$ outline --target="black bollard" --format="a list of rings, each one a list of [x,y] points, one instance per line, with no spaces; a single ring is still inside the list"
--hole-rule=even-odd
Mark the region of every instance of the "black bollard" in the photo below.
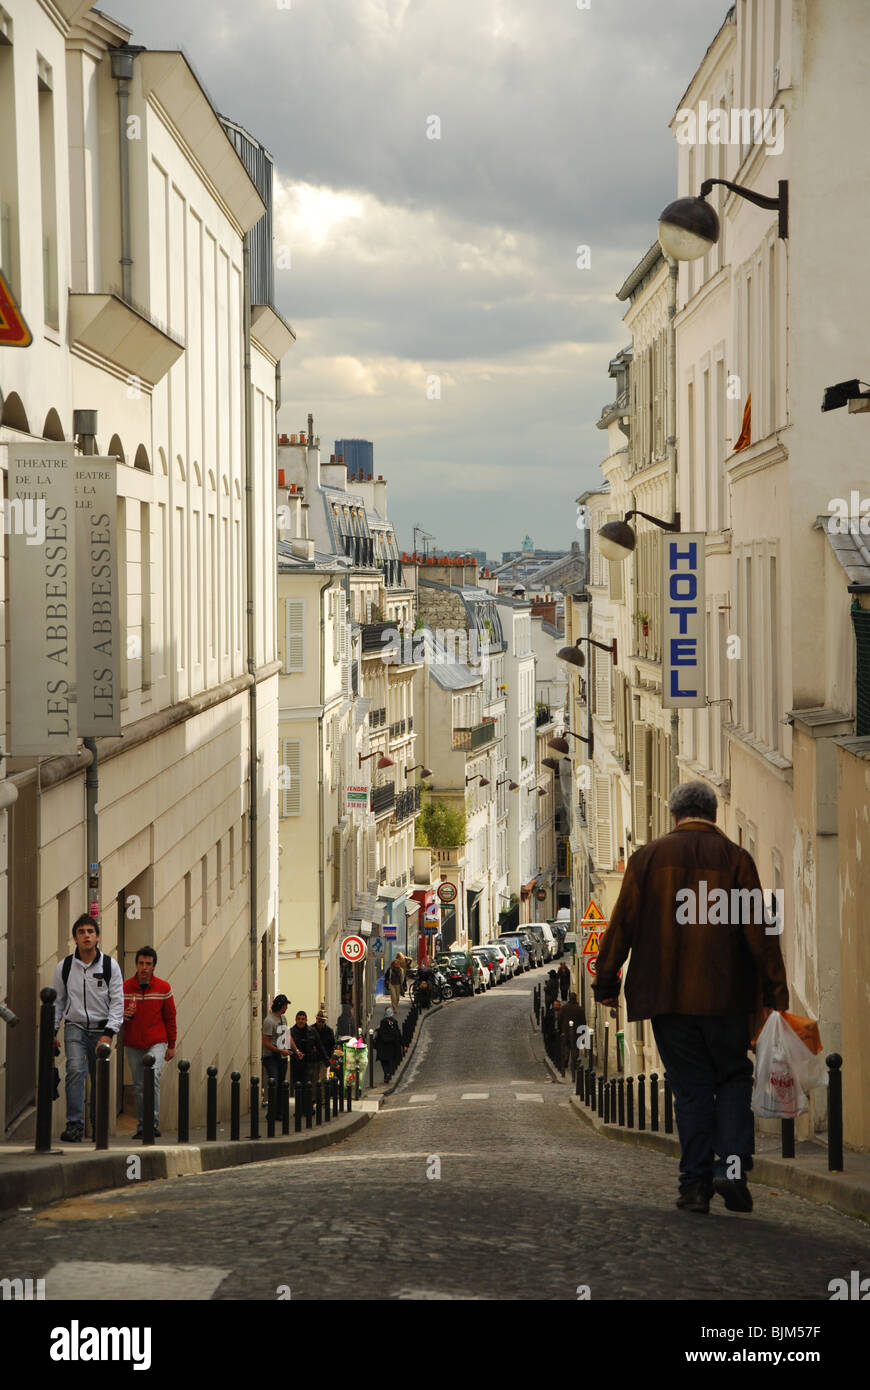
[[[109,1062],[111,1050],[109,1044],[99,1044],[96,1051],[95,1122],[95,1149],[100,1150],[108,1150],[109,1114]],[[152,1126],[153,1124],[153,1108],[152,1110]]]
[[[619,1077],[618,1082],[617,1098],[618,1106],[618,1122],[620,1126],[625,1126],[625,1088],[624,1077]]]
[[[348,1113],[352,1113],[352,1084],[346,1089],[346,1109]]]
[[[320,1127],[322,1123],[322,1086],[318,1083],[315,1087],[315,1094],[314,1098],[315,1110],[315,1117],[314,1119],[315,1127]]]
[[[574,1094],[579,1097],[585,1098],[584,1071],[580,1063],[578,1056],[574,1079],[575,1083]]]
[[[154,1096],[155,1088],[155,1079],[154,1075],[155,1057],[149,1052],[143,1059],[143,1103],[142,1126],[142,1145],[153,1145],[155,1140]]]
[[[328,1081],[322,1081],[320,1085],[322,1099],[323,1119],[323,1123],[329,1123],[331,1116],[331,1108],[329,1084]]]
[[[584,1094],[585,1104],[594,1109],[593,1072],[591,1064],[586,1067],[584,1077]]]
[[[374,1039],[374,1030],[370,1028],[369,1031],[369,1089],[373,1089],[375,1084],[374,1073],[375,1056]]]
[[[597,1079],[597,1113],[603,1117],[604,1099],[604,1088],[605,1084],[603,1075],[599,1075]]]
[[[596,1081],[596,1076],[594,1070],[590,1070],[589,1077],[589,1096],[588,1101],[591,1111],[594,1113],[596,1109],[596,1096],[597,1092]]]
[[[658,1074],[654,1072],[650,1076],[650,1130],[657,1133],[659,1129],[659,1079]]]
[[[190,1061],[183,1059],[178,1062],[179,1079],[178,1086],[178,1143],[189,1143],[189,1083]]]
[[[259,1088],[260,1084],[259,1077],[252,1076],[250,1084],[250,1138],[258,1140],[260,1136],[259,1127]]]
[[[207,1069],[207,1098],[206,1121],[206,1142],[215,1142],[217,1138],[217,1084],[218,1068],[210,1065]]]
[[[40,1012],[37,1091],[37,1108],[35,1152],[50,1152],[51,1146],[54,1057],[54,1006],[57,992],[50,988],[45,988],[40,991],[41,1006]]]
[[[231,1075],[231,1141],[240,1141],[240,1088],[241,1074],[235,1070]]]
[[[288,1135],[290,1132],[290,1083],[285,1079],[281,1085],[280,1109],[281,1113],[282,1135]]]
[[[605,1124],[610,1123],[610,1087],[609,1083],[605,1082],[603,1088],[603,1120]]]
[[[277,1085],[274,1076],[270,1076],[268,1081],[267,1090],[267,1137],[272,1138],[275,1134],[275,1129],[277,1106]]]
[[[355,1073],[354,1100],[359,1101],[361,1097],[360,1086],[360,1073],[358,1065]]]
[[[784,1158],[795,1158],[795,1130],[793,1118],[785,1118],[781,1120],[781,1156]]]
[[[344,1114],[345,1106],[345,1094],[344,1071],[344,1065],[343,1060],[339,1062],[338,1085],[339,1112]]]
[[[301,1132],[302,1124],[302,1084],[297,1082],[294,1087],[294,1132],[297,1133]]]
[[[843,1128],[841,1056],[835,1052],[825,1057],[829,1073],[828,1102],[828,1170],[834,1172],[843,1171]]]
[[[646,1095],[645,1088],[646,1084],[644,1075],[642,1073],[637,1079],[638,1130],[643,1131],[646,1127]]]
[[[634,1128],[634,1078],[628,1077],[626,1080],[626,1126],[630,1129]]]
[[[339,1111],[338,1088],[338,1080],[335,1075],[330,1079],[329,1086],[331,1102],[332,1118],[334,1121],[338,1116]]]
[[[617,1121],[617,1080],[611,1077],[610,1086],[610,1122],[615,1125]]]
[[[666,1134],[672,1134],[674,1127],[673,1100],[671,1085],[668,1075],[665,1072],[664,1085],[664,1128]]]

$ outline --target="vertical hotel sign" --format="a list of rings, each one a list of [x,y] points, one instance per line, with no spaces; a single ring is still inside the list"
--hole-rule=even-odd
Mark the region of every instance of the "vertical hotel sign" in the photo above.
[[[120,665],[117,557],[118,550],[116,484],[117,461],[113,458],[85,456],[75,460],[75,529],[78,650],[78,684],[77,731],[80,737],[120,736]]]
[[[663,538],[662,629],[662,706],[673,709],[706,707],[705,632],[705,533],[665,533]]]
[[[14,520],[17,503],[23,516],[32,507],[40,519],[38,542],[17,525],[10,525],[8,538],[9,592],[10,752],[14,755],[51,755],[76,751],[76,650],[74,544],[74,482],[75,456],[73,443],[9,444],[7,454],[8,513]]]

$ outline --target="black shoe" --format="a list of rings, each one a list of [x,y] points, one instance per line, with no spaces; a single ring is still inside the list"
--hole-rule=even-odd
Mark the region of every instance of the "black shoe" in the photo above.
[[[83,1126],[73,1125],[68,1125],[66,1129],[61,1134],[60,1138],[62,1142],[78,1143],[82,1142],[83,1136]]]
[[[746,1178],[736,1179],[718,1178],[713,1181],[713,1192],[722,1196],[726,1207],[730,1211],[749,1213],[753,1210],[753,1199]]]
[[[140,1125],[135,1131],[132,1137],[134,1139],[141,1139],[143,1135],[143,1131]]]
[[[154,1136],[157,1137],[162,1137],[161,1132],[158,1127],[155,1126],[154,1131]]]
[[[700,1184],[695,1184],[685,1189],[677,1200],[676,1205],[679,1209],[694,1213],[705,1214],[709,1213],[709,1196],[707,1190]]]

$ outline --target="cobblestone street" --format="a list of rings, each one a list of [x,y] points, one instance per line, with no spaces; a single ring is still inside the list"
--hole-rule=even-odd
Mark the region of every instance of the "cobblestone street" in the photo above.
[[[400,1086],[362,1131],[325,1152],[71,1200],[37,1213],[12,1215],[2,1227],[3,1269],[46,1277],[48,1298],[67,1298],[79,1261],[103,1267],[86,1273],[95,1299],[134,1297],[150,1286],[152,1298],[276,1299],[342,1299],[352,1284],[374,1299],[575,1300],[584,1284],[593,1300],[828,1300],[828,1281],[869,1265],[867,1227],[825,1207],[755,1183],[752,1216],[730,1215],[717,1199],[706,1218],[676,1211],[676,1162],[668,1157],[610,1142],[593,1134],[568,1108],[565,1088],[551,1082],[529,1015],[530,975],[480,999],[455,1001],[427,1021]]]

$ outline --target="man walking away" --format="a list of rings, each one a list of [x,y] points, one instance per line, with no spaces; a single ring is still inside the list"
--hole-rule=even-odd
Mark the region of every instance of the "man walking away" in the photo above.
[[[316,1048],[315,1067],[315,1084],[319,1085],[326,1082],[329,1064],[335,1050],[335,1033],[328,1025],[326,1012],[321,1008],[316,1015],[314,1032]]]
[[[677,1207],[689,1212],[707,1213],[712,1193],[721,1194],[729,1211],[752,1211],[752,1199],[746,1178],[754,1150],[754,1124],[751,1109],[752,1065],[747,1055],[752,1015],[763,1005],[764,1014],[788,1009],[788,992],[778,933],[767,930],[758,873],[751,856],[716,827],[717,797],[704,782],[690,782],[675,789],[668,802],[676,825],[670,833],[640,848],[628,861],[622,887],[598,956],[594,995],[599,1005],[615,1007],[619,987],[617,971],[631,951],[626,987],[627,1021],[651,1018],[656,1042],[671,1083],[682,1153]]]
[[[569,993],[571,974],[570,969],[563,959],[557,972],[557,979],[559,990],[559,996],[562,1002],[567,1001]]]
[[[403,1052],[402,1035],[392,1007],[388,1007],[375,1035],[374,1039],[376,1054],[383,1068],[385,1085],[390,1081],[402,1058]]]
[[[405,978],[407,958],[400,953],[396,956],[387,969],[385,976],[394,1015],[398,1010],[402,988]]]
[[[276,1087],[276,1110],[280,1113],[281,1097],[281,1088],[286,1077],[287,1063],[290,1053],[287,1043],[288,1030],[284,1018],[290,1001],[286,995],[280,994],[273,999],[270,1012],[265,1016],[262,1027],[262,1047],[261,1058],[268,1086],[269,1081],[274,1080]],[[268,1101],[268,1090],[265,1099]]]
[[[562,1004],[559,1014],[559,1023],[561,1039],[561,1070],[564,1072],[571,1062],[571,1055],[573,1050],[578,1047],[577,1040],[578,1030],[582,1029],[586,1024],[585,1012],[579,1003],[576,992],[571,992],[566,1003]]]
[[[149,1053],[154,1056],[154,1132],[156,1137],[162,1137],[158,1127],[159,1113],[160,1079],[164,1063],[174,1057],[177,1041],[175,1005],[170,984],[154,975],[157,959],[156,950],[149,945],[138,949],[135,958],[136,974],[124,982],[124,1013],[123,1040],[133,1079],[138,1125],[133,1138],[142,1138],[143,1126],[144,1058]]]
[[[100,927],[92,916],[83,913],[74,923],[72,934],[76,944],[75,952],[57,965],[52,985],[56,993],[54,1052],[59,1053],[58,1030],[63,1021],[66,1058],[66,1085],[67,1123],[60,1140],[75,1143],[81,1142],[84,1130],[84,1100],[85,1076],[89,1073],[91,1084],[90,1111],[92,1135],[95,1129],[95,1098],[96,1050],[102,1042],[109,1045],[120,1029],[123,1017],[123,976],[118,962],[100,951],[98,945]]]

